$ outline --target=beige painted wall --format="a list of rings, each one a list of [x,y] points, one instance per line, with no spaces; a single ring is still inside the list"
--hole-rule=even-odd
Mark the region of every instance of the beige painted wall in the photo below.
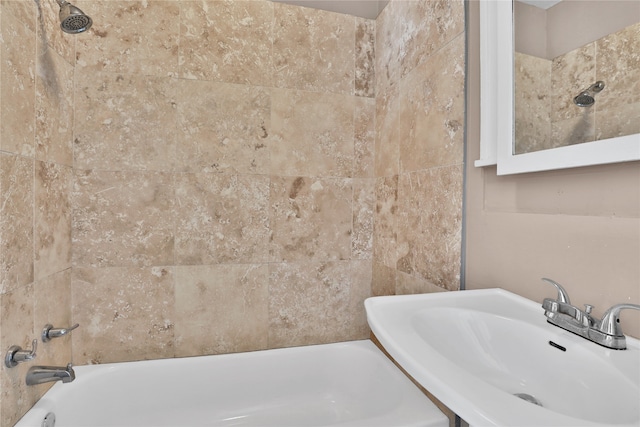
[[[617,0],[597,1],[587,0],[585,1],[562,1],[548,10],[547,23],[548,28],[547,39],[547,54],[550,59],[611,34],[631,25],[640,22],[640,3],[636,1]]]
[[[517,24],[514,30],[516,51],[541,58],[552,59],[588,44],[631,25],[640,22],[640,3],[635,1],[617,0],[598,1],[588,0],[584,1],[576,0],[562,1],[547,10],[516,1],[514,5],[514,14]]]
[[[617,303],[640,303],[640,166],[638,162],[498,177],[495,168],[475,168],[472,161],[479,157],[479,35],[478,2],[470,2],[468,106],[468,126],[466,284],[467,289],[500,287],[537,301],[556,294],[554,289],[540,281],[540,277],[550,277],[564,285],[576,305],[593,304],[598,317],[610,306]],[[629,335],[640,337],[640,311],[624,311],[621,318],[623,329]]]
[[[513,14],[518,23],[514,28],[514,41],[515,51],[540,58],[551,59],[547,57],[547,10],[518,1],[513,2]]]

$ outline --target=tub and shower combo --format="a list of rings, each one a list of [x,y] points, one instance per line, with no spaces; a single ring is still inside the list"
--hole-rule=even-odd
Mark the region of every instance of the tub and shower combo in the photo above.
[[[448,427],[448,419],[370,340],[341,343],[223,355],[71,367],[37,367],[27,376],[27,383],[32,385],[51,380],[53,375],[58,381],[18,423],[16,427],[144,427],[255,426],[301,427],[306,426],[427,427]],[[91,18],[65,0],[56,0],[60,7],[60,26],[64,32],[75,34],[88,30],[92,24]],[[30,352],[16,346],[9,356],[8,364],[30,360],[35,354],[35,341]]]
[[[76,379],[68,385],[58,381],[18,423],[16,427],[138,427],[261,426],[296,427],[310,426],[415,427],[447,427],[449,419],[369,340],[222,355],[83,366],[74,367]]]

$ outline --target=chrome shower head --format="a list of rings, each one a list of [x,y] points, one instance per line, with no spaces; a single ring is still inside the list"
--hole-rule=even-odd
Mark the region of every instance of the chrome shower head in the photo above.
[[[573,99],[575,104],[580,107],[588,107],[594,104],[595,100],[594,95],[598,93],[604,89],[605,85],[603,81],[598,81],[587,89],[583,91]]]
[[[69,3],[65,0],[56,0],[60,7],[59,17],[61,22],[60,27],[65,33],[76,34],[87,31],[92,25],[92,19],[78,8]]]
[[[575,104],[580,107],[588,107],[594,104],[595,102],[595,98],[587,92],[586,91],[581,93],[574,98],[574,104]]]

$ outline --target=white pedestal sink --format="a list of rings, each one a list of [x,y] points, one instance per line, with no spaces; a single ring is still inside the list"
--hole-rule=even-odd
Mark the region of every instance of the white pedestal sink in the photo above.
[[[540,304],[500,289],[488,289],[428,294],[368,298],[365,303],[369,325],[380,342],[402,367],[437,398],[473,426],[640,426],[640,341],[627,337],[627,350],[611,350],[547,323]]]

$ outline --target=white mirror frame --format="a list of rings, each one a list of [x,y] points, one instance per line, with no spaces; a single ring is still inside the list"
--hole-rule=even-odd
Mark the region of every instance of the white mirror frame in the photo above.
[[[513,4],[511,0],[480,0],[481,107],[481,142],[480,159],[474,163],[478,167],[497,164],[497,175],[504,175],[603,164],[640,160],[640,134],[636,134],[521,154],[513,154],[514,138],[514,119],[513,86],[514,78],[513,53],[514,49],[513,32]]]

